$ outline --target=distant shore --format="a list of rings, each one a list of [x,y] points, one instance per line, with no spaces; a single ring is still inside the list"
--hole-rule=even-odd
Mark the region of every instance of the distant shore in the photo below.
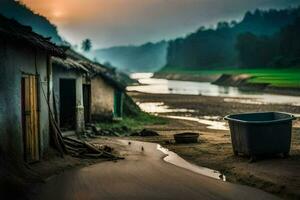
[[[216,80],[221,76],[219,75],[206,75],[192,74],[174,73],[154,73],[154,74],[153,78],[164,79],[173,80],[186,81],[203,82],[212,82]]]
[[[222,86],[228,86],[237,87],[241,90],[248,91],[260,92],[272,94],[276,94],[296,96],[300,96],[300,87],[284,87],[274,86],[270,84],[266,83],[256,83],[248,82],[248,80],[252,79],[252,75],[239,74],[235,75],[229,74],[207,74],[203,75],[196,73],[173,73],[175,72],[167,73],[155,73],[153,77],[154,78],[166,79],[171,80],[187,81],[202,82],[211,82],[214,84]]]

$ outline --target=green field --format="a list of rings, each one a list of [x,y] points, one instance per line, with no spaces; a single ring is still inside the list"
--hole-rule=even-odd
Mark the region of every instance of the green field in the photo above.
[[[169,67],[168,70],[163,70],[159,73],[175,73],[190,74],[194,76],[220,75],[223,74],[248,74],[254,77],[248,81],[254,83],[267,83],[273,86],[280,87],[293,87],[300,88],[300,69],[291,68],[287,69],[225,69],[203,70],[193,70],[187,71],[183,69],[178,69],[172,70],[171,71]]]

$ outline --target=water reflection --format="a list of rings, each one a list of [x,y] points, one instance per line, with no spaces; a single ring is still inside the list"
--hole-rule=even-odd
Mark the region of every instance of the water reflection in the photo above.
[[[206,128],[216,130],[229,130],[229,129],[225,122],[212,120],[204,119],[193,117],[177,116],[165,116],[168,118],[174,119],[178,119],[192,121],[199,122],[197,123],[208,125]]]
[[[194,117],[182,116],[176,116],[164,115],[164,117],[175,119],[180,119],[184,120],[193,121],[203,124],[207,125],[208,130],[209,129],[220,130],[229,130],[225,122],[221,121],[217,121],[222,119],[222,117],[218,116],[202,116],[198,118]],[[167,113],[181,113],[179,112],[186,113],[190,113],[195,112],[195,110],[187,109],[172,109],[170,108],[162,102],[154,102],[140,103],[138,102],[139,107],[144,111],[150,113],[160,115],[158,114]]]
[[[218,171],[203,167],[192,164],[188,162],[181,157],[175,153],[165,148],[158,144],[157,145],[157,149],[164,153],[167,156],[165,157],[164,158],[164,162],[165,161],[172,164],[182,168],[184,168],[199,174],[207,176],[212,178],[219,179],[226,181],[226,177],[219,172]]]
[[[137,104],[143,111],[154,114],[165,113],[183,112],[195,112],[195,110],[189,109],[172,109],[170,108],[162,102],[149,102],[143,103],[137,102]]]

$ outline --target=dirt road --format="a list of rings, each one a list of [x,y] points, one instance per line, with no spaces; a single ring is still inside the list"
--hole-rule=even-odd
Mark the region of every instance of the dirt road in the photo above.
[[[79,169],[72,170],[53,178],[41,186],[36,192],[34,199],[53,200],[68,199],[77,200],[100,199],[110,200],[111,199],[129,199],[133,200],[148,199],[200,199],[204,200],[209,199],[279,199],[276,197],[257,189],[225,182],[204,176],[162,161],[165,155],[157,149],[157,144],[132,141],[130,146],[127,142],[123,142],[123,147],[122,154],[126,156],[126,159],[118,162],[106,162],[97,164]]]

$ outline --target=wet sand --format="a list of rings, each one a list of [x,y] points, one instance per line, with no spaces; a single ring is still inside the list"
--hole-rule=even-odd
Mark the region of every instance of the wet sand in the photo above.
[[[152,94],[136,92],[129,92],[129,95],[134,98],[136,102],[160,102],[166,104],[171,109],[184,109],[193,110],[196,112],[181,112],[180,116],[190,114],[193,116],[219,116],[223,117],[228,114],[246,112],[272,111],[280,111],[285,112],[296,113],[300,114],[300,106],[296,106],[280,104],[256,104],[246,98],[240,98],[218,97],[211,96],[191,95],[165,94]],[[177,111],[173,113],[172,112],[167,114],[170,115],[174,114],[178,115]],[[245,103],[238,103],[243,102]]]
[[[170,119],[168,124],[151,126],[146,127],[158,131],[161,136],[149,138],[136,138],[148,141],[154,141],[159,143],[171,150],[177,153],[184,158],[195,164],[217,170],[224,174],[229,182],[239,183],[259,188],[277,195],[286,199],[300,199],[300,193],[300,121],[299,119],[294,122],[292,137],[292,143],[290,157],[284,159],[279,156],[265,158],[261,158],[255,163],[249,163],[247,157],[237,157],[233,155],[231,144],[230,133],[228,130],[216,130],[208,128],[208,125],[202,124],[195,121],[189,121],[178,119]],[[176,116],[188,116],[193,117],[214,116],[218,122],[223,122],[222,117],[228,114],[244,112],[271,111],[280,111],[300,114],[300,107],[288,105],[269,104],[265,105],[248,104],[236,102],[226,102],[224,97],[213,97],[189,95],[159,94],[147,94],[132,92],[129,94],[138,102],[151,102],[162,103],[174,111],[161,113],[159,114],[163,116],[171,115]],[[191,131],[200,133],[200,142],[196,144],[184,145],[173,144],[173,134],[186,131]],[[182,112],[175,112],[179,108]]]

